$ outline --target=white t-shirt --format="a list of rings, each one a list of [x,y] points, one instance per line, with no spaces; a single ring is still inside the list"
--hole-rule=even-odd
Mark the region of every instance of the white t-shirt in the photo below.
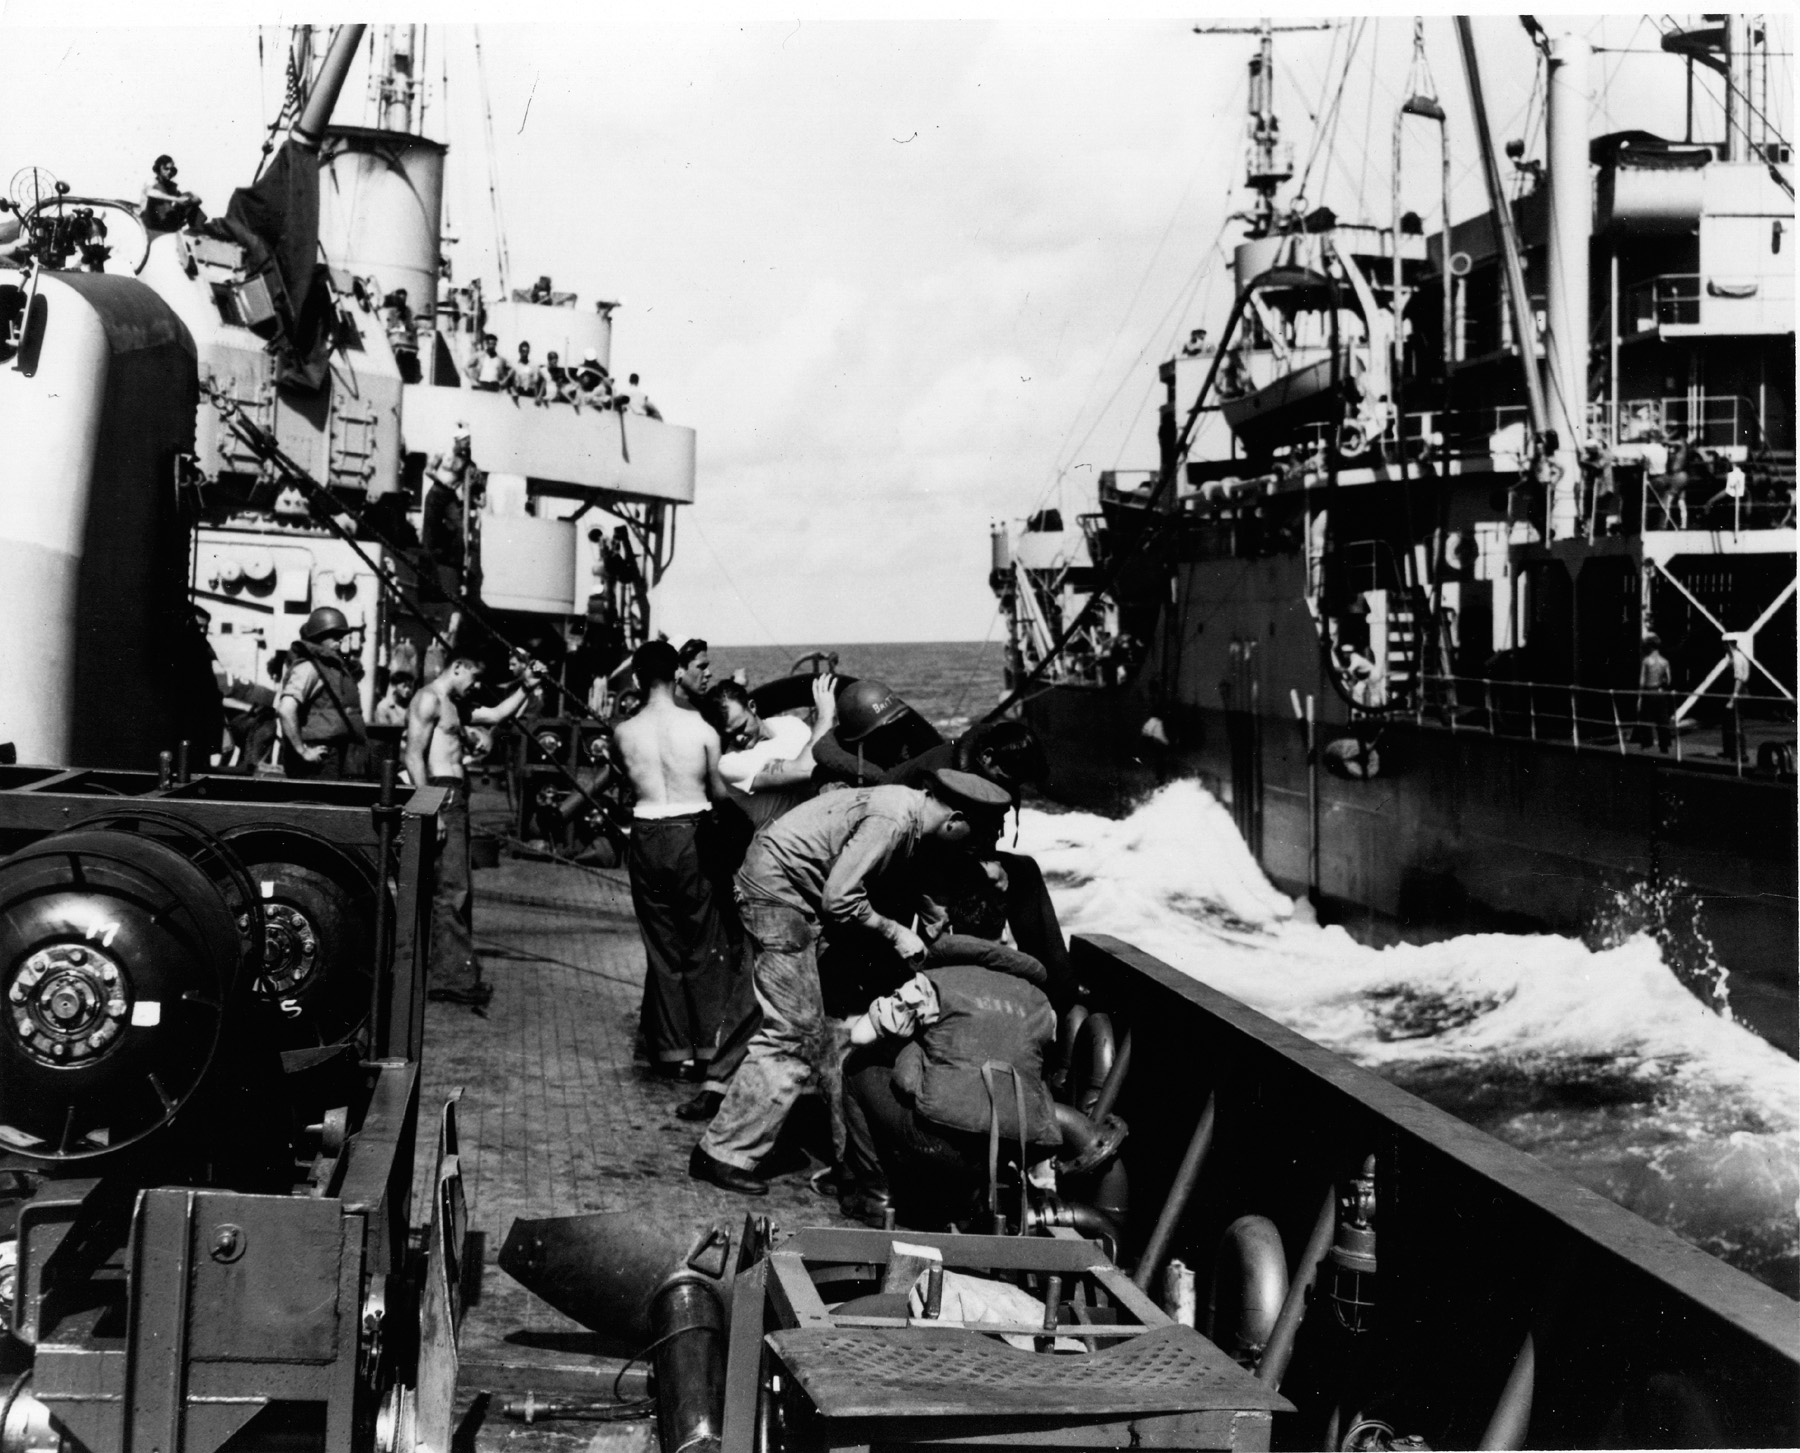
[[[770,765],[798,757],[806,748],[811,738],[811,730],[802,719],[790,716],[766,718],[764,724],[770,735],[748,748],[722,754],[719,764],[720,773],[728,786],[750,795],[756,775]]]

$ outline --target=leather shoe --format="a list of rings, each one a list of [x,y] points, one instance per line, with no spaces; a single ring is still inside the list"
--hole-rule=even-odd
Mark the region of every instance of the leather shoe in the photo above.
[[[689,1173],[692,1178],[708,1182],[723,1189],[744,1195],[763,1196],[767,1194],[767,1185],[759,1177],[718,1160],[696,1144],[690,1158]]]
[[[839,1210],[842,1215],[875,1229],[889,1229],[892,1210],[892,1198],[887,1188],[859,1186],[845,1189],[839,1196]]]
[[[716,1115],[723,1102],[724,1096],[720,1091],[702,1090],[676,1108],[675,1115],[679,1120],[695,1123],[709,1121]]]
[[[451,986],[428,988],[427,1000],[438,1002],[446,1002],[483,1008],[493,999],[493,985],[483,982],[465,986]]]

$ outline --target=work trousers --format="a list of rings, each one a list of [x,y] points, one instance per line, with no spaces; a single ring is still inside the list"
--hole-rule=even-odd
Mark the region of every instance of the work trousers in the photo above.
[[[905,1224],[938,1226],[967,1218],[981,1207],[987,1186],[987,1139],[930,1122],[894,1091],[893,1066],[901,1042],[891,1040],[852,1050],[843,1067],[845,1145],[844,1166],[850,1179],[864,1188],[890,1190]]]
[[[761,1016],[723,1102],[699,1144],[714,1159],[745,1171],[754,1171],[771,1150],[799,1094],[815,1075],[834,1110],[834,1130],[841,1098],[834,1037],[825,1014],[817,962],[819,927],[808,915],[792,907],[760,900],[739,898],[739,915],[753,954],[752,981]]]
[[[645,948],[647,969],[642,1020],[647,1049],[654,1062],[668,1066],[711,1061],[736,975],[714,884],[703,869],[698,837],[703,813],[683,817],[634,820],[628,862],[633,902]]]
[[[428,779],[429,785],[446,789],[441,818],[445,830],[437,852],[430,935],[429,988],[441,990],[467,990],[481,983],[481,970],[472,939],[472,887],[470,855],[470,826],[467,785],[462,778],[435,776]]]

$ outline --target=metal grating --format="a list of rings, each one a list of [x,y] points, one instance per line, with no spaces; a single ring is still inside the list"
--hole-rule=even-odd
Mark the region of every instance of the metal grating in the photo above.
[[[1028,1353],[981,1334],[962,1330],[802,1328],[771,1333],[769,1343],[821,1414],[827,1417],[880,1416],[980,1416],[1001,1413],[1102,1418],[1144,1413],[1287,1408],[1287,1404],[1191,1328],[1173,1325],[1121,1340],[1121,1344],[1090,1354]]]

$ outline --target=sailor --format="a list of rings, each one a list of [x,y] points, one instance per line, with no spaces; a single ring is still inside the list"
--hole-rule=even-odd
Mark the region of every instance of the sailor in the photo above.
[[[1039,864],[1030,855],[1000,850],[1007,805],[970,812],[972,833],[958,854],[934,856],[924,877],[925,892],[944,910],[949,930],[933,947],[932,960],[939,961],[940,950],[964,953],[960,960],[1015,971],[994,955],[1002,934],[1009,931],[1016,946],[1044,967],[1043,986],[1058,1009],[1070,1006],[1081,993],[1060,923]],[[974,724],[955,741],[930,750],[890,771],[885,781],[916,787],[931,772],[945,766],[974,774],[1002,789],[1016,812],[1026,786],[1043,784],[1049,769],[1041,743],[1025,723],[1005,719]]]
[[[851,1025],[844,1071],[846,1124],[845,1177],[838,1201],[844,1215],[880,1228],[891,1208],[908,1225],[935,1227],[968,1220],[978,1212],[981,1198],[1017,1150],[1016,1173],[1054,1154],[1063,1140],[1044,1073],[1059,1027],[1051,1002],[1028,978],[960,964],[926,970],[871,1004]]]
[[[1673,731],[1672,665],[1660,650],[1660,638],[1652,631],[1643,638],[1638,701],[1638,727],[1633,737],[1637,744],[1648,746],[1654,733],[1658,749],[1665,753],[1670,750]]]
[[[531,359],[531,344],[522,341],[517,348],[517,362],[513,365],[508,387],[515,398],[524,397],[538,400],[542,389],[542,370]]]
[[[629,387],[632,400],[632,411],[657,420],[663,419],[660,411],[641,389],[640,379],[638,373],[632,373],[629,377]]]
[[[315,609],[304,623],[290,653],[291,662],[275,704],[285,741],[284,766],[289,777],[339,779],[361,774],[361,752],[367,741],[357,679],[342,651],[343,639],[359,628],[352,627],[341,610],[328,606]]]
[[[1736,631],[1723,633],[1730,676],[1730,688],[1722,724],[1721,755],[1737,765],[1749,761],[1749,748],[1743,725],[1742,701],[1748,693],[1753,661],[1745,644],[1745,634]]]
[[[802,1088],[816,1077],[836,1118],[841,1104],[837,1057],[825,1011],[818,959],[821,932],[872,939],[902,963],[921,964],[928,945],[907,922],[875,909],[870,890],[885,888],[884,904],[898,912],[931,914],[931,908],[905,885],[901,871],[924,841],[958,844],[971,833],[967,811],[1006,802],[1005,792],[969,774],[943,769],[932,775],[928,791],[888,786],[827,793],[795,808],[768,826],[753,841],[734,882],[739,915],[754,952],[752,979],[764,1016],[721,1106],[690,1158],[690,1175],[743,1194],[764,1195],[767,1185],[757,1174]]]
[[[574,402],[577,396],[577,387],[573,374],[560,364],[560,354],[553,349],[546,356],[546,363],[540,379],[539,398],[542,403]]]
[[[528,293],[527,302],[536,305],[549,305],[553,303],[553,291],[550,277],[542,275],[531,285]]]
[[[206,219],[198,196],[194,193],[180,189],[176,182],[178,170],[171,156],[163,153],[153,162],[153,174],[142,193],[140,215],[146,230],[151,232],[170,231],[197,226]]]
[[[679,649],[674,696],[679,706],[698,711],[701,703],[712,683],[708,642],[698,637],[686,640]]]
[[[266,761],[281,729],[276,709],[277,693],[288,664],[288,652],[278,651],[271,654],[265,670],[273,685],[249,681],[233,681],[227,693],[227,707],[236,709],[226,722],[234,750],[232,764],[241,770],[251,772]]]
[[[418,360],[418,338],[415,318],[410,308],[406,289],[400,287],[383,298],[385,329],[400,372],[406,382],[420,382],[421,376]]]
[[[438,854],[431,912],[428,998],[481,1008],[492,998],[492,987],[483,982],[472,939],[472,881],[470,876],[468,795],[465,777],[467,730],[463,721],[463,700],[475,686],[485,668],[472,654],[455,651],[441,674],[413,696],[407,714],[404,761],[411,783],[447,789],[439,821]],[[542,677],[535,666],[528,666],[518,686],[498,705],[467,710],[469,725],[493,726],[517,714],[531,699]]]
[[[388,727],[403,727],[406,723],[411,702],[416,692],[416,679],[410,672],[400,671],[393,674],[387,691],[376,705],[373,714],[374,725]]]
[[[760,1010],[750,989],[746,959],[749,947],[728,894],[756,830],[813,796],[811,748],[836,719],[834,681],[822,674],[813,684],[815,719],[811,730],[796,716],[761,717],[741,682],[722,681],[701,699],[700,713],[721,737],[720,775],[729,790],[729,799],[715,803],[711,830],[701,838],[701,866],[725,901],[721,907],[733,953],[742,968],[723,1015],[716,1054],[700,1091],[674,1113],[689,1123],[708,1120],[720,1109],[727,1088],[760,1025]]]
[[[890,770],[943,742],[942,736],[887,684],[870,678],[851,683],[839,692],[837,725],[814,748],[820,781],[852,785],[872,785],[883,780]]]
[[[587,349],[574,374],[577,388],[576,407],[578,411],[583,404],[600,409],[611,408],[612,391],[610,375],[605,365],[599,361],[596,349]]]
[[[470,364],[469,373],[472,387],[483,391],[498,392],[507,389],[512,375],[512,366],[497,352],[497,336],[488,332],[482,336],[480,350]]]
[[[812,686],[814,718],[810,731],[804,720],[789,714],[764,718],[758,711],[746,687],[732,679],[713,686],[700,701],[700,713],[718,730],[724,749],[720,761],[720,774],[755,826],[760,827],[813,795],[813,751],[820,739],[836,725],[837,713],[835,678],[828,673],[816,676]]]
[[[652,640],[637,648],[632,669],[646,700],[637,714],[616,724],[614,737],[622,763],[636,791],[628,866],[633,902],[644,943],[647,965],[642,1017],[645,1047],[658,1074],[705,1080],[731,992],[734,970],[729,939],[714,886],[701,861],[701,833],[712,803],[727,795],[718,771],[720,745],[716,732],[697,713],[685,710],[675,700],[676,651],[666,640]]]
[[[460,593],[465,554],[465,514],[477,475],[472,459],[472,442],[467,424],[458,423],[454,430],[450,455],[433,458],[427,472],[426,490],[421,513],[421,535],[424,555],[436,574],[440,590],[447,599]]]

